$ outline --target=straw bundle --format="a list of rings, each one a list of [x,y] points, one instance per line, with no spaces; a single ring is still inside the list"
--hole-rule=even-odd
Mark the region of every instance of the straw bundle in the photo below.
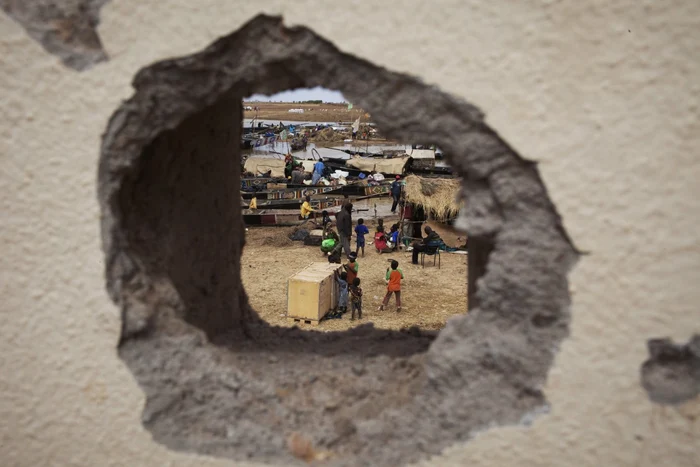
[[[424,178],[414,175],[410,175],[405,178],[405,196],[407,201],[422,206],[426,213],[430,213],[436,220],[443,221],[456,215],[459,211],[461,202],[458,200],[458,196],[460,188],[461,179]]]
[[[337,132],[331,128],[325,128],[315,134],[312,138],[313,141],[322,143],[327,142],[337,142],[342,141],[348,136],[341,133],[342,132]]]

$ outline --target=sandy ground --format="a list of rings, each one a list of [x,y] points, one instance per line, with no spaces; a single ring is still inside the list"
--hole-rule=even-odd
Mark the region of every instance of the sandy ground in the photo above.
[[[432,265],[432,257],[426,257],[426,267],[411,265],[411,253],[403,251],[380,254],[369,244],[365,250],[365,256],[358,258],[361,283],[363,294],[363,321],[350,321],[348,314],[341,319],[324,320],[318,327],[307,325],[301,327],[323,331],[333,331],[344,330],[369,322],[382,329],[404,329],[414,325],[427,330],[441,329],[450,316],[467,312],[467,255],[441,253],[441,268]],[[327,260],[318,247],[306,246],[301,242],[293,242],[286,237],[293,228],[273,227],[251,227],[248,232],[242,262],[242,275],[244,284],[252,305],[264,320],[274,325],[290,326],[286,317],[287,297],[287,279],[313,262]],[[386,292],[385,271],[392,259],[397,259],[405,277],[402,283],[402,313],[396,313],[393,296],[386,311],[378,312],[378,307]],[[447,226],[430,223],[450,247],[464,244],[464,236]],[[365,219],[372,233],[374,223],[373,219]],[[385,224],[391,225],[392,221],[386,218]]]
[[[346,104],[310,104],[288,103],[246,102],[243,106],[259,107],[259,111],[244,111],[244,118],[248,119],[255,117],[265,120],[278,120],[308,122],[351,122],[361,116],[363,122],[368,121],[369,115],[363,109],[355,108],[348,110]],[[287,112],[291,109],[304,109],[304,114]]]

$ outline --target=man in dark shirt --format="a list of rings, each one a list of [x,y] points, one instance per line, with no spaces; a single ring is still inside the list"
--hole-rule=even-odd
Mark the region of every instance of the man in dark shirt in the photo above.
[[[416,242],[413,244],[412,259],[412,264],[418,264],[418,257],[421,252],[426,251],[427,247],[429,243],[435,244],[440,241],[440,236],[427,225],[425,228],[426,237],[420,242]]]
[[[337,227],[340,238],[340,242],[345,252],[346,256],[351,253],[350,244],[350,239],[352,235],[352,219],[351,214],[353,206],[352,203],[348,203],[344,204],[337,216]]]
[[[397,205],[399,201],[401,193],[401,185],[400,176],[396,174],[396,178],[394,182],[392,182],[390,190],[393,200],[391,211],[393,213],[395,213]]]

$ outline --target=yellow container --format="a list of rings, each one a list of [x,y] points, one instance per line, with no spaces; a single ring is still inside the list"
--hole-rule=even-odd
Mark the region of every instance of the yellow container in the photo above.
[[[317,262],[308,266],[288,279],[288,307],[287,318],[319,322],[328,312],[336,307],[338,298],[338,287],[334,277],[334,271],[339,269],[339,265],[325,262]]]

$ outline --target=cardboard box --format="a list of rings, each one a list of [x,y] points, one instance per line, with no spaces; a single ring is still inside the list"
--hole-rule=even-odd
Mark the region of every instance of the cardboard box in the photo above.
[[[319,322],[330,310],[336,308],[338,297],[338,286],[334,277],[334,271],[339,270],[341,266],[326,262],[311,263],[310,265],[288,279],[288,303],[287,318]]]

